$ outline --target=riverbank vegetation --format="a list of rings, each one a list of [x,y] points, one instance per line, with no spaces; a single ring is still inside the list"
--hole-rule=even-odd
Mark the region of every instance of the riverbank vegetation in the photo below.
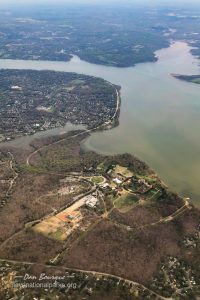
[[[179,79],[182,80],[193,83],[198,84],[200,84],[200,75],[173,75],[174,77]]]
[[[14,161],[18,176],[10,191],[8,202],[0,209],[0,259],[22,264],[27,263],[33,264],[37,270],[39,266],[58,268],[61,272],[65,267],[71,270],[78,269],[108,274],[105,280],[106,285],[110,281],[109,276],[117,276],[117,281],[129,280],[138,284],[128,287],[125,299],[131,299],[129,294],[146,295],[156,293],[161,296],[180,296],[186,289],[195,294],[198,283],[198,271],[197,264],[193,264],[192,259],[198,262],[200,212],[187,201],[170,192],[149,167],[135,157],[128,154],[109,156],[104,156],[91,152],[84,152],[81,148],[81,142],[87,136],[80,131],[75,133],[71,132],[65,135],[38,140],[32,143],[34,151],[26,152],[27,159],[22,160],[20,152],[13,148],[2,150],[2,161],[7,160],[6,153],[12,152]],[[178,289],[182,284],[182,277],[177,275],[176,283],[164,283],[157,279],[163,267],[169,268],[167,261],[168,257],[172,258],[176,275],[181,271],[176,260],[183,260],[190,272],[185,280],[185,286],[183,290]],[[63,296],[69,295],[70,291],[62,290]],[[13,292],[12,288],[6,288],[8,294]],[[94,286],[90,294],[95,296]],[[193,280],[197,285],[191,288]],[[10,267],[14,270],[15,264]]]

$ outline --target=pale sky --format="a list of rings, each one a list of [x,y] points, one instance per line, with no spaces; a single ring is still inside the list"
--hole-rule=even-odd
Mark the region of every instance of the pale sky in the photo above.
[[[17,5],[24,4],[22,5],[33,4],[41,5],[46,4],[50,4],[57,5],[62,3],[63,4],[91,4],[102,4],[117,3],[121,5],[126,4],[139,4],[144,5],[144,4],[148,5],[150,4],[157,5],[161,5],[165,4],[170,6],[175,4],[179,4],[180,6],[184,4],[188,4],[190,5],[195,4],[199,4],[200,6],[200,0],[120,0],[70,0],[0,0],[0,6],[10,5],[11,4]]]

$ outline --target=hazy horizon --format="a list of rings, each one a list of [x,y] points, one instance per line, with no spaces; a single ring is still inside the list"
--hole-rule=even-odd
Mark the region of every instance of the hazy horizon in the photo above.
[[[100,4],[104,5],[109,4],[120,4],[121,6],[125,4],[135,4],[144,6],[145,5],[162,5],[173,6],[177,4],[178,5],[193,5],[200,4],[198,0],[175,0],[171,1],[167,0],[125,0],[123,3],[119,0],[57,0],[55,4],[55,0],[0,0],[0,6],[15,5],[15,6],[20,5],[25,5],[23,6],[32,5],[42,5],[46,4],[55,5],[61,4],[59,5],[76,4],[92,4],[90,5]]]

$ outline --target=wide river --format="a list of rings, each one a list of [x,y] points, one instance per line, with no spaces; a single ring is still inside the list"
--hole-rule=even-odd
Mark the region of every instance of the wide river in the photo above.
[[[182,195],[187,196],[191,196],[197,204],[200,204],[200,86],[173,78],[170,73],[191,74],[200,74],[199,61],[191,55],[189,46],[183,42],[176,42],[166,49],[163,49],[156,52],[158,59],[157,63],[145,63],[129,68],[121,68],[109,67],[87,63],[75,57],[69,62],[30,61],[16,60],[0,60],[0,68],[32,69],[39,70],[43,69],[74,72],[101,77],[122,87],[121,93],[122,97],[122,101],[119,126],[111,130],[92,133],[91,137],[85,142],[85,147],[104,154],[109,154],[129,152],[140,158],[149,164],[167,184],[171,188]],[[17,141],[11,142],[17,145],[26,144],[38,134],[32,137],[25,137]],[[56,128],[55,134],[63,131],[63,129],[57,130]]]

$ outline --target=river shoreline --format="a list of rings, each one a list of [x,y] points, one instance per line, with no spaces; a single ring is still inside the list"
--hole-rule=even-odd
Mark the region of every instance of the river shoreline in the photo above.
[[[64,63],[58,62],[20,61],[6,61],[0,60],[0,68],[33,69],[42,70],[46,69],[51,70],[80,73],[92,76],[100,77],[114,84],[122,87],[121,92],[121,96],[122,102],[120,107],[119,126],[111,129],[92,132],[90,136],[84,143],[84,149],[91,150],[104,155],[111,155],[125,153],[129,153],[134,155],[147,163],[172,190],[185,197],[192,197],[193,201],[198,203],[200,193],[199,174],[200,164],[199,157],[200,145],[198,129],[200,125],[200,109],[199,96],[200,86],[177,80],[171,76],[171,73],[191,75],[189,74],[200,74],[199,62],[190,52],[191,48],[185,42],[175,42],[168,48],[162,49],[156,52],[159,61],[152,63],[145,63],[139,64],[134,67],[126,68],[105,67],[100,65],[90,64],[75,57],[69,62]]]
[[[18,137],[8,140],[4,140],[0,141],[0,148],[5,147],[13,146],[17,147],[19,139],[24,140],[26,145],[28,146],[27,141],[29,144],[36,139],[40,138],[57,136],[62,135],[68,132],[69,131],[75,131],[83,128],[83,132],[87,133],[96,131],[100,132],[106,130],[110,130],[114,128],[119,125],[119,120],[121,101],[120,87],[116,87],[116,109],[114,114],[112,118],[108,121],[93,128],[88,128],[87,125],[83,124],[73,124],[75,123],[68,122],[63,126],[51,128],[52,129],[48,129],[41,131],[37,131],[33,134],[29,134],[17,136]],[[20,147],[23,148],[23,144],[20,144]]]

